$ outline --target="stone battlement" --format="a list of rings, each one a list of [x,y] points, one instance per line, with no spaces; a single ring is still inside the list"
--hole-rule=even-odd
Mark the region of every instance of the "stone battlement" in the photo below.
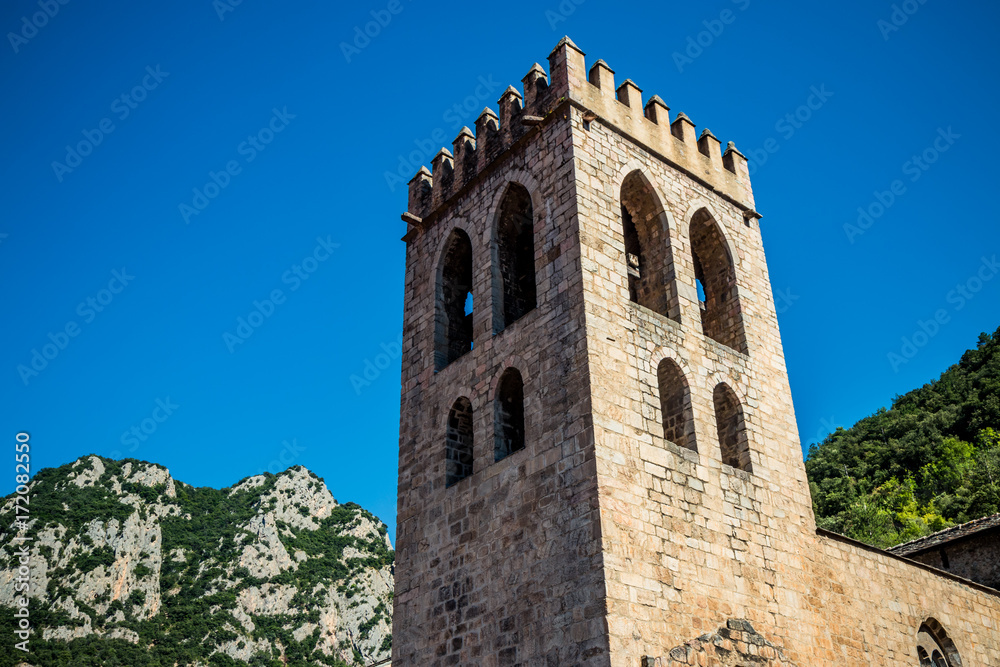
[[[452,150],[443,147],[432,160],[432,171],[422,166],[409,184],[408,212],[402,216],[411,226],[419,228],[432,223],[435,213],[470,182],[528,134],[542,129],[565,104],[581,110],[586,130],[592,122],[608,126],[747,211],[753,211],[754,206],[747,161],[731,141],[723,152],[721,143],[711,131],[705,128],[696,139],[695,124],[681,111],[671,123],[668,106],[655,94],[643,105],[641,88],[628,79],[615,88],[614,71],[602,60],[597,60],[587,71],[583,53],[568,37],[564,37],[548,57],[550,75],[536,62],[523,79],[523,95],[513,86],[508,87],[498,101],[499,114],[486,107],[475,122],[475,132],[464,126],[454,141]]]

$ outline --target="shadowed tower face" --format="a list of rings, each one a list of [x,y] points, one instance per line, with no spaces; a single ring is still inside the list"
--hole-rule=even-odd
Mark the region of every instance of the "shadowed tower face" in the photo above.
[[[731,145],[724,151],[711,131],[696,137],[693,123],[654,95],[644,106],[640,89],[628,79],[616,88],[613,71],[601,60],[586,70],[582,51],[565,38],[549,56],[549,72],[536,63],[523,80],[523,94],[512,86],[477,120],[475,134],[467,128],[410,181],[407,235],[393,652],[395,667],[461,665],[621,666],[695,664],[671,662],[672,649],[691,641],[678,655],[717,655],[720,646],[735,646],[720,664],[795,664],[786,649],[804,665],[848,664],[808,651],[867,631],[834,629],[818,600],[840,571],[808,559],[835,551],[829,543],[819,547],[746,159]],[[900,634],[915,665],[917,623]]]

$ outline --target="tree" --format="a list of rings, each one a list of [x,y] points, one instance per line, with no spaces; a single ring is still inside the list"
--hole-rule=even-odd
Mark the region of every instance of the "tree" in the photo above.
[[[965,351],[959,362],[943,372],[939,379],[893,399],[890,409],[882,408],[847,429],[840,428],[809,448],[806,464],[817,525],[884,548],[946,527],[1000,511],[1000,328],[994,334],[981,334],[976,348]]]

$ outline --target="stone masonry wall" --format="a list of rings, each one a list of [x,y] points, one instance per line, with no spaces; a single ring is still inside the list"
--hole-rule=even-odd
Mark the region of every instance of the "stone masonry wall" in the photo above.
[[[945,543],[935,548],[908,557],[914,560],[950,572],[958,576],[977,582],[1000,591],[1000,529],[977,533],[963,539]]]

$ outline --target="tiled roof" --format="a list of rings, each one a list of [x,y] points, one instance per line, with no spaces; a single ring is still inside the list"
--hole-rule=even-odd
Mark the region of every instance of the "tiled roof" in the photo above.
[[[924,537],[887,549],[891,553],[901,556],[906,556],[927,550],[960,539],[968,537],[980,532],[1000,527],[1000,513],[999,513],[945,529]]]

